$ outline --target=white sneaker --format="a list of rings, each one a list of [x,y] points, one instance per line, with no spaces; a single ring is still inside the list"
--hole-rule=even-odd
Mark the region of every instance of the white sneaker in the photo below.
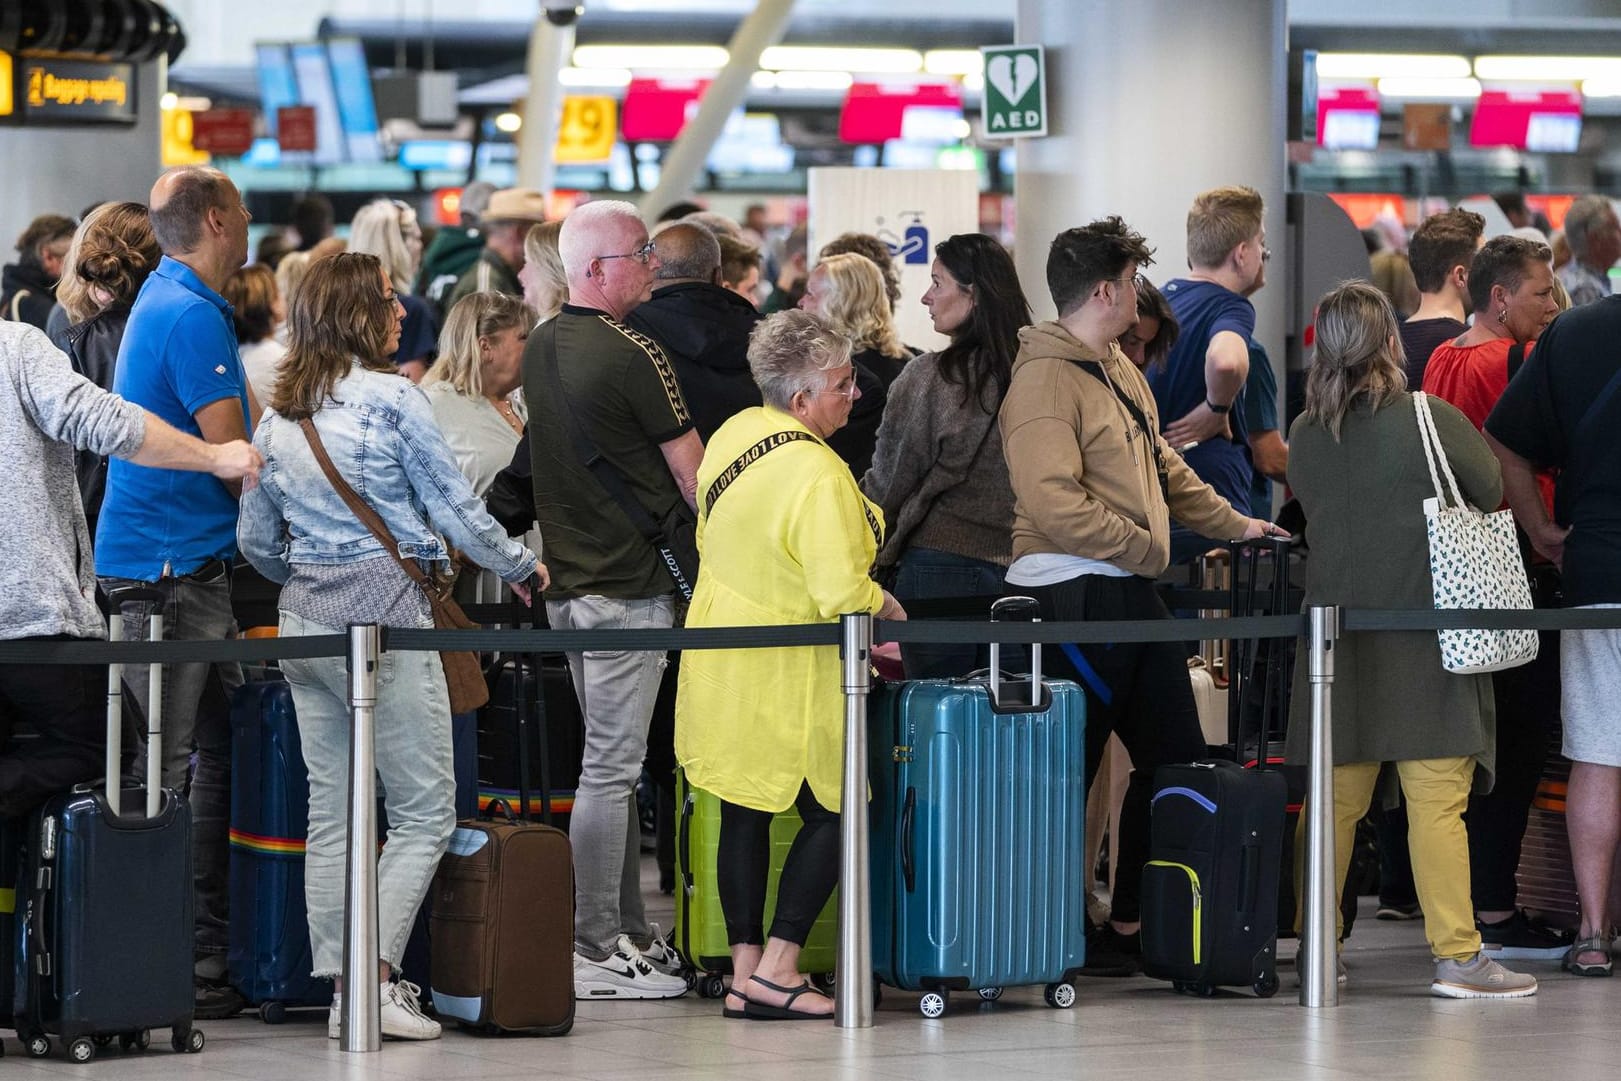
[[[685,979],[659,972],[625,935],[619,935],[615,952],[602,961],[586,958],[576,952],[574,956],[574,978],[576,998],[583,1000],[612,999],[663,999],[680,997],[688,991]]]
[[[1478,953],[1467,961],[1444,959],[1436,961],[1436,974],[1431,986],[1432,995],[1462,999],[1497,999],[1530,997],[1537,993],[1538,981],[1530,975],[1511,971],[1483,953]]]
[[[342,997],[341,992],[334,992],[331,1006],[329,1010],[327,1035],[329,1039],[341,1039],[341,1017]]]
[[[381,1010],[381,1033],[386,1038],[409,1040],[432,1040],[441,1038],[442,1027],[438,1022],[424,1014],[419,1001],[421,987],[403,979],[383,983],[380,990]]]
[[[666,975],[682,977],[685,967],[682,958],[662,934],[660,926],[655,923],[650,925],[651,937],[650,945],[639,950],[642,956],[655,970]]]

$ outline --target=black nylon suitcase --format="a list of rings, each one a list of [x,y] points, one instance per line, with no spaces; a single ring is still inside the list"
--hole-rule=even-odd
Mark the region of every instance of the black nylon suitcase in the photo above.
[[[17,903],[21,924],[14,970],[14,1024],[29,1056],[48,1056],[53,1035],[64,1041],[70,1061],[86,1063],[115,1038],[124,1049],[147,1046],[152,1028],[168,1028],[173,1050],[198,1053],[205,1043],[202,1032],[193,1028],[193,885],[190,807],[177,791],[161,788],[161,717],[148,723],[148,789],[123,791],[119,768],[110,772],[104,789],[85,785],[51,798],[31,816]],[[130,589],[111,595],[113,641],[121,638],[120,604],[164,600],[155,591]],[[121,761],[121,693],[109,693],[109,762]],[[161,618],[153,616],[152,639],[162,640]],[[118,791],[117,809],[107,793]]]
[[[1218,759],[1161,767],[1156,773],[1151,822],[1150,857],[1142,872],[1142,942],[1144,974],[1171,981],[1176,990],[1211,995],[1218,986],[1248,986],[1260,997],[1271,997],[1278,988],[1276,941],[1288,794],[1287,780],[1269,756],[1269,733],[1283,721],[1276,711],[1288,692],[1284,640],[1269,640],[1265,658],[1257,658],[1256,643],[1234,642],[1229,720],[1234,761]],[[1248,569],[1247,612],[1254,612],[1258,545],[1232,552],[1234,611],[1240,609],[1239,578]],[[1269,545],[1276,559],[1270,610],[1280,611],[1287,592],[1287,543]],[[1261,698],[1252,754],[1245,707],[1251,697]],[[1249,685],[1252,675],[1261,685],[1258,697]]]

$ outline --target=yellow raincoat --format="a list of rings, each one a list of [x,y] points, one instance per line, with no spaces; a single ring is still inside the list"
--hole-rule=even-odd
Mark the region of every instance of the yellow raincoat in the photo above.
[[[848,612],[878,612],[883,602],[881,590],[868,574],[881,538],[882,513],[863,497],[846,464],[821,440],[789,442],[752,461],[729,485],[710,516],[708,494],[717,477],[760,440],[784,430],[813,434],[791,415],[767,406],[739,412],[713,434],[698,473],[700,573],[687,621],[689,627],[756,626],[829,622]],[[788,809],[806,780],[821,806],[838,811],[841,788],[843,701],[838,646],[688,651],[682,657],[676,715],[676,752],[691,784],[739,806],[772,812]]]

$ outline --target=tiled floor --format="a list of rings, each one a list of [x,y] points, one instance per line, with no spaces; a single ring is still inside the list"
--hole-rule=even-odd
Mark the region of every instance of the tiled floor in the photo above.
[[[61,1059],[27,1060],[10,1039],[0,1075],[22,1078],[97,1076],[128,1081],[297,1081],[346,1078],[504,1081],[521,1078],[604,1081],[973,1081],[991,1078],[1252,1081],[1311,1079],[1398,1081],[1611,1080],[1617,1076],[1616,1018],[1621,1015],[1621,980],[1584,980],[1562,974],[1555,963],[1524,964],[1543,980],[1539,996],[1511,1002],[1450,1001],[1428,995],[1431,966],[1420,923],[1379,923],[1366,906],[1346,952],[1351,981],[1337,1008],[1310,1012],[1297,1005],[1292,967],[1283,973],[1284,990],[1266,1002],[1236,992],[1205,1001],[1177,996],[1166,985],[1145,979],[1082,980],[1073,1010],[1048,1009],[1038,989],[1011,990],[993,1007],[962,999],[939,1021],[920,1018],[915,995],[887,991],[872,1030],[847,1031],[820,1024],[783,1025],[723,1020],[717,1003],[692,997],[672,1002],[581,1004],[573,1033],[560,1039],[482,1038],[451,1031],[436,1044],[388,1044],[376,1055],[346,1055],[324,1036],[324,1012],[276,1027],[249,1017],[203,1024],[209,1043],[202,1055],[173,1055],[166,1050],[122,1057],[115,1050],[85,1067]],[[669,900],[654,894],[650,914],[669,927]]]

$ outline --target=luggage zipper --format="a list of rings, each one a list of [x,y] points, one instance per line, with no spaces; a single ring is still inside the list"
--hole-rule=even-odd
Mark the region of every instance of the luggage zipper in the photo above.
[[[1192,961],[1195,966],[1201,964],[1202,922],[1202,894],[1198,874],[1193,868],[1186,864],[1163,860],[1150,860],[1147,865],[1179,869],[1187,875],[1190,884],[1192,900]]]

